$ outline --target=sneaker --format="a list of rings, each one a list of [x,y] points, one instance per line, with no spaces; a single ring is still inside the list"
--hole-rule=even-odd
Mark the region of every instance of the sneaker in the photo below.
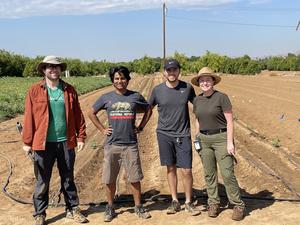
[[[39,215],[35,216],[35,225],[45,225],[45,220],[46,216],[41,214],[42,215]]]
[[[201,214],[201,212],[193,203],[189,202],[190,203],[185,203],[185,211],[189,212],[192,216],[196,216],[200,214]]]
[[[106,208],[104,214],[104,222],[111,222],[116,215],[114,208],[108,204],[107,203]]]
[[[81,223],[87,223],[88,221],[86,217],[82,214],[80,209],[78,206],[71,209],[72,210],[67,209],[66,214],[66,218],[71,219],[72,219],[76,222]]]
[[[140,218],[145,219],[151,218],[151,217],[150,213],[146,211],[146,209],[141,205],[137,205],[139,206],[135,206],[134,210],[136,215]]]
[[[213,217],[214,218],[218,216],[220,209],[220,208],[219,204],[210,204],[208,207],[208,215],[209,217]]]
[[[232,220],[240,221],[241,220],[244,218],[245,208],[244,206],[239,206],[235,205],[233,209]]]
[[[71,211],[72,210],[66,209],[66,216],[65,217],[69,219],[73,219],[73,215]]]
[[[167,210],[167,214],[175,214],[175,213],[180,211],[181,210],[180,203],[178,201],[174,200],[173,200]]]

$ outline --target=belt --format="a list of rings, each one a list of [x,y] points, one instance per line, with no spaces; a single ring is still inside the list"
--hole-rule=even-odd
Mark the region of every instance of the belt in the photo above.
[[[227,128],[219,128],[221,129],[216,129],[204,130],[200,130],[200,134],[201,133],[205,135],[212,135],[225,132],[227,131]]]

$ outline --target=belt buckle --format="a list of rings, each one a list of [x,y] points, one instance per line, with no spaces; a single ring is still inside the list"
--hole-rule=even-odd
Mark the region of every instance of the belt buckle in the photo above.
[[[205,135],[210,135],[210,131],[208,130],[204,130],[200,132]]]

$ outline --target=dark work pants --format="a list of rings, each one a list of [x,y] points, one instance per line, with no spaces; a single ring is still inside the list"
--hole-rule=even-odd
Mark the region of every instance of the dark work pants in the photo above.
[[[61,189],[64,196],[65,201],[67,210],[79,205],[79,201],[76,187],[74,181],[74,173],[75,153],[74,149],[67,149],[67,145],[66,142],[47,142],[45,151],[34,151],[34,165],[35,169],[36,183],[34,192],[33,196],[33,200],[35,211],[34,216],[42,214],[46,214],[46,209],[48,208],[49,196],[49,187],[53,166],[56,159],[59,173],[61,180]]]

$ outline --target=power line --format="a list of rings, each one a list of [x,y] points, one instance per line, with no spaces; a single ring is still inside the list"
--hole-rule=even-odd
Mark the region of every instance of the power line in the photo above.
[[[221,8],[217,7],[215,8],[208,8],[210,9],[226,11],[245,11],[252,12],[250,11],[265,12],[296,12],[300,12],[300,8],[256,8],[244,7],[226,8]]]
[[[209,20],[195,19],[183,17],[169,16],[166,17],[168,18],[178,20],[183,20],[197,22],[211,23],[220,24],[230,25],[245,26],[265,27],[276,28],[293,28],[293,30],[295,26],[287,25],[283,25],[267,24],[263,24],[245,23],[231,22],[225,21],[213,20]]]

